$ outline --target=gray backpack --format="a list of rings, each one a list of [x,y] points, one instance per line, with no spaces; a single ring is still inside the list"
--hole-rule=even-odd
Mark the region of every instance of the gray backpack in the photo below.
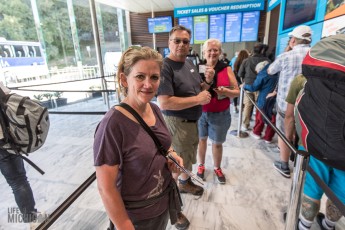
[[[2,132],[0,132],[0,148],[12,154],[23,154],[27,155],[39,149],[44,143],[47,137],[50,124],[48,110],[37,102],[28,97],[24,97],[17,94],[5,94],[0,88],[0,120]]]

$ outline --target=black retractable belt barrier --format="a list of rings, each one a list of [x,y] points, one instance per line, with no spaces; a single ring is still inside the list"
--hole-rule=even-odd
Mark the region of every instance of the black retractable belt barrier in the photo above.
[[[72,80],[68,81],[58,82],[53,82],[44,84],[34,85],[29,85],[17,87],[8,87],[9,89],[14,90],[24,90],[21,88],[24,88],[40,86],[52,85],[68,83],[75,82],[91,80],[100,79],[104,79],[106,77],[113,77],[113,75],[109,75],[107,76],[103,76],[91,78],[85,79]]]
[[[291,189],[290,203],[287,215],[286,224],[286,229],[288,230],[296,228],[298,221],[298,216],[300,208],[300,197],[302,187],[301,184],[304,183],[305,174],[305,170],[307,170],[323,190],[329,199],[334,203],[341,213],[345,216],[345,206],[327,185],[320,178],[308,164],[309,154],[308,152],[296,150],[295,146],[290,143],[282,132],[276,127],[251,98],[247,94],[245,91],[244,92],[248,98],[258,111],[284,142],[289,148],[297,157],[295,164],[301,164],[296,166],[296,169],[302,169],[302,174],[296,170],[294,178]],[[297,198],[293,197],[293,193],[296,194]]]
[[[96,180],[96,172],[94,172],[90,177],[73,192],[57,209],[55,209],[53,213],[43,222],[35,229],[37,230],[45,230],[49,228],[66,210],[92,183]]]

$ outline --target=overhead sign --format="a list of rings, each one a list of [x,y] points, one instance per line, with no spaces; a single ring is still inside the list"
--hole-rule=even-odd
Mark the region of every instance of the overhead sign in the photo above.
[[[218,39],[220,42],[224,42],[225,23],[225,14],[219,14],[215,15],[210,15],[209,20],[209,37],[212,38]]]
[[[227,13],[243,11],[255,11],[264,10],[264,0],[254,0],[256,1],[239,2],[235,2],[223,4],[211,5],[206,5],[190,7],[176,8],[174,10],[174,17],[181,17],[192,16],[201,15],[216,14]]]
[[[231,14],[226,14],[226,23],[225,38],[225,42],[240,42],[241,36],[242,13],[229,13]]]
[[[193,22],[194,20],[194,44],[201,44],[205,42],[208,38],[208,16],[195,16]]]
[[[257,41],[258,31],[259,22],[260,18],[260,12],[258,11],[254,11],[256,12],[247,12],[243,13],[242,25],[241,40],[242,41]]]

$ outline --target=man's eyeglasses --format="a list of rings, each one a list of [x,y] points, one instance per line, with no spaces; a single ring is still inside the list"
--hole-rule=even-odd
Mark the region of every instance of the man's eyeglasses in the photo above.
[[[187,39],[183,39],[175,38],[174,39],[170,39],[170,41],[172,41],[176,44],[178,45],[179,44],[182,42],[184,45],[188,45],[190,42],[191,41]]]

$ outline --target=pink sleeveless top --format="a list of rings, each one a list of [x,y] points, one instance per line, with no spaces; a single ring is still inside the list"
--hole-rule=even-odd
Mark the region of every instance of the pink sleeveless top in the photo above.
[[[202,111],[205,112],[220,112],[224,111],[228,109],[230,105],[230,98],[227,97],[223,99],[219,100],[218,101],[217,95],[216,95],[212,97],[210,103],[207,104],[202,106]],[[227,68],[223,68],[219,73],[218,71],[217,80],[217,87],[224,86],[230,86],[230,82],[227,71]]]

